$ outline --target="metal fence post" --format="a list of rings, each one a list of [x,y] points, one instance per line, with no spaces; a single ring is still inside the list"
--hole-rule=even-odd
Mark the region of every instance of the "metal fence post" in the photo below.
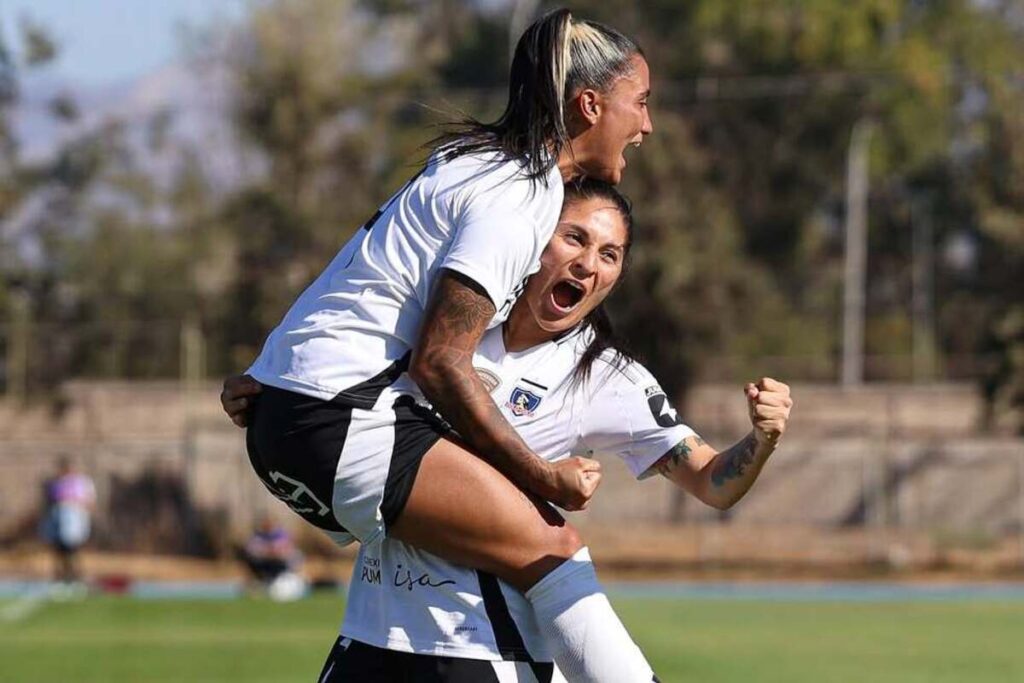
[[[1021,568],[1024,569],[1024,449],[1018,453],[1017,462],[1017,487],[1018,509],[1018,527],[1019,553],[1018,562]]]

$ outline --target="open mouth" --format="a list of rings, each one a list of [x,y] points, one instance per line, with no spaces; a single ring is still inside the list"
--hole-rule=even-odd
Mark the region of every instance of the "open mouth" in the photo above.
[[[640,148],[641,142],[637,141],[628,143],[624,148],[622,154],[620,155],[622,164],[624,167],[626,164],[626,155],[634,150]]]
[[[551,296],[553,302],[557,308],[565,312],[570,311],[578,305],[584,296],[584,288],[574,281],[564,280],[557,283],[553,286]]]

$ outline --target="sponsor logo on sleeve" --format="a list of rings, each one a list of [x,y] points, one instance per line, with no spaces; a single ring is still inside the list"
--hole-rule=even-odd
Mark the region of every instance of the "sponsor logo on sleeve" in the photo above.
[[[658,384],[645,389],[645,395],[647,398],[649,407],[654,418],[657,424],[662,427],[670,427],[681,424],[677,412],[672,406],[664,392]]]

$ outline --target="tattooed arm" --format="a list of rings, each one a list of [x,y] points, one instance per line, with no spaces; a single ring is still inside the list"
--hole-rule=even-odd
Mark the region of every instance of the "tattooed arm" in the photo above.
[[[721,509],[729,508],[742,498],[751,487],[774,450],[787,425],[792,404],[787,385],[764,377],[756,384],[748,384],[744,389],[753,430],[739,442],[722,452],[717,452],[698,436],[688,437],[659,459],[643,476],[660,473],[708,505]]]
[[[424,323],[412,357],[410,375],[434,406],[476,452],[522,488],[529,490],[569,510],[583,509],[600,481],[599,463],[583,458],[571,458],[551,464],[533,453],[501,413],[472,366],[472,356],[496,309],[480,285],[460,274],[447,269],[442,271],[425,313]]]
[[[660,474],[706,504],[719,509],[727,509],[744,496],[753,484],[775,446],[759,448],[752,431],[745,438],[726,450],[718,452],[698,436],[687,437],[657,461],[641,478]]]

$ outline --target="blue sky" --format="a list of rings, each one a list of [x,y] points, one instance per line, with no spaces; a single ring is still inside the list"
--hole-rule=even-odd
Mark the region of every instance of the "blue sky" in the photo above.
[[[80,86],[104,85],[137,77],[153,70],[173,60],[180,54],[179,27],[183,23],[204,23],[214,19],[238,17],[244,8],[246,0],[0,0],[0,26],[10,42],[20,17],[27,16],[48,28],[61,46],[61,57],[49,70],[52,75]]]

